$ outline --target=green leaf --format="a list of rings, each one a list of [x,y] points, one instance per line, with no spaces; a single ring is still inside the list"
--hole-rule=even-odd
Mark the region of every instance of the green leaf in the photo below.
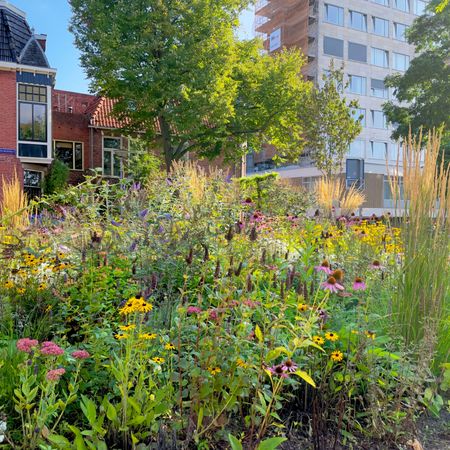
[[[301,378],[306,382],[311,385],[311,386],[316,387],[316,385],[314,381],[305,371],[298,370],[294,373]]]
[[[47,438],[49,441],[57,445],[61,448],[66,449],[66,448],[69,449],[71,448],[70,441],[69,443],[68,439],[61,435],[49,435]]]
[[[114,406],[109,402],[107,404],[107,408],[106,412],[107,418],[111,421],[115,421],[117,418],[117,412]]]
[[[231,447],[232,450],[243,450],[243,447],[240,441],[234,436],[232,434],[228,434],[228,437]]]
[[[80,404],[80,406],[85,416],[88,420],[91,426],[95,425],[97,415],[96,414],[96,407],[94,402],[88,398],[86,396],[82,395],[82,401]]]
[[[197,430],[199,430],[201,426],[203,421],[203,417],[204,411],[203,407],[201,407],[198,414],[197,423]]]
[[[260,343],[264,342],[263,341],[263,334],[259,326],[257,324],[255,327],[255,335]]]
[[[263,441],[258,445],[257,450],[273,450],[277,449],[279,445],[280,445],[288,439],[284,437],[274,437],[272,438],[268,438]]]

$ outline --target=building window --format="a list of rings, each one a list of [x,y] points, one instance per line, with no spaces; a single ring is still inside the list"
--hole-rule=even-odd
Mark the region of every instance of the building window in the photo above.
[[[395,39],[397,39],[401,41],[406,41],[406,32],[408,28],[408,26],[404,24],[398,23],[394,23],[394,35]]]
[[[367,31],[367,17],[366,15],[359,12],[354,11],[350,11],[350,27],[361,31]]]
[[[325,21],[333,24],[343,26],[344,22],[344,9],[335,5],[325,4]]]
[[[375,79],[371,79],[371,95],[375,97],[387,99],[389,96],[389,92],[388,88],[384,85],[384,80]]]
[[[370,142],[371,146],[371,157],[375,159],[377,159],[386,160],[387,154],[387,143],[385,142],[372,141]]]
[[[394,4],[396,9],[398,9],[402,11],[409,12],[410,10],[409,4],[409,0],[394,0]]]
[[[425,10],[427,6],[427,1],[421,0],[413,0],[414,2],[414,14],[418,15],[422,15],[425,14]]]
[[[384,111],[376,110],[371,110],[372,122],[372,124],[373,128],[386,129],[387,129],[387,122],[386,117],[383,112]]]
[[[349,145],[349,149],[348,156],[358,158],[364,158],[365,156],[365,141],[361,139],[357,139]]]
[[[353,117],[355,121],[360,119],[360,123],[362,127],[365,127],[366,125],[366,110],[361,108],[352,108],[351,111]]]
[[[391,183],[389,179],[389,176],[384,176],[383,196],[385,201],[392,201],[395,199],[394,198],[391,187]],[[394,186],[398,186],[396,190],[398,190],[396,197],[398,197],[396,199],[400,201],[404,199],[404,193],[403,178],[399,176],[397,180],[392,180]],[[391,205],[386,205],[386,204],[383,206],[393,206],[393,204]]]
[[[121,138],[105,137],[103,140],[103,175],[107,176],[116,177],[123,177],[124,172],[123,168],[123,164],[125,157],[125,153],[122,149],[121,142]]]
[[[324,36],[324,53],[327,55],[335,56],[341,58],[343,58],[343,40]]]
[[[19,140],[23,141],[42,142],[47,142],[47,88],[43,86],[19,84],[18,88],[19,110]]]
[[[372,0],[373,3],[376,3],[382,5],[389,6],[389,0]]]
[[[387,20],[380,18],[376,17],[372,17],[373,33],[377,35],[388,37],[389,35],[389,23]]]
[[[76,142],[56,141],[54,147],[54,157],[59,160],[63,162],[72,170],[83,170],[83,144],[80,142]]]
[[[42,177],[42,172],[38,171],[24,170],[24,190],[28,198],[33,198],[37,197],[41,195],[42,183],[43,175]]]
[[[371,63],[374,65],[387,68],[389,65],[388,60],[389,62],[389,56],[388,51],[382,49],[374,48],[372,46],[371,53]]]
[[[351,42],[349,42],[348,45],[348,59],[361,62],[367,62],[367,47],[364,45],[359,44]]]
[[[366,78],[361,76],[349,75],[349,92],[354,94],[365,95],[366,93]]]
[[[393,68],[400,71],[405,71],[408,69],[409,65],[409,56],[407,55],[397,53],[393,53]]]

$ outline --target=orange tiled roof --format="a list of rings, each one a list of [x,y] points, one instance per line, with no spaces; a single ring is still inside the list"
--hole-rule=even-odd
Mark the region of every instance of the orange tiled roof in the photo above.
[[[91,125],[95,127],[102,127],[107,128],[116,129],[124,127],[127,123],[127,121],[122,121],[118,119],[112,115],[112,112],[115,102],[116,101],[105,97],[99,97],[91,106],[90,110],[91,114]]]

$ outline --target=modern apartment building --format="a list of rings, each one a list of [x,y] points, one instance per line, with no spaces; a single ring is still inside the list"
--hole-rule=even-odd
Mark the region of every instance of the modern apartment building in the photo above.
[[[417,16],[422,14],[427,3],[423,0],[261,0],[256,4],[255,32],[263,37],[267,52],[276,52],[283,48],[300,47],[309,60],[304,72],[309,79],[319,84],[333,61],[335,67],[343,67],[349,85],[346,95],[349,99],[357,99],[360,106],[355,112],[355,117],[363,116],[363,131],[350,146],[346,162],[348,183],[359,181],[365,188],[367,212],[381,212],[393,206],[387,176],[387,164],[393,167],[397,163],[399,144],[390,139],[392,128],[387,122],[382,110],[382,104],[393,97],[393,91],[385,86],[384,80],[387,75],[405,71],[414,55],[414,48],[405,41],[405,32]],[[297,164],[277,169],[282,177],[294,179],[304,185],[311,184],[319,174],[306,155]],[[271,169],[270,151],[252,155],[247,164],[248,172]]]

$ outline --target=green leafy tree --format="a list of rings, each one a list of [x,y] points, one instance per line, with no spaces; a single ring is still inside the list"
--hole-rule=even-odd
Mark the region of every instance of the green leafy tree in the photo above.
[[[357,101],[348,101],[345,97],[345,92],[347,85],[344,81],[342,71],[331,66],[328,74],[323,76],[323,86],[313,89],[306,111],[310,120],[304,120],[307,125],[305,135],[310,151],[310,155],[315,165],[324,175],[331,177],[341,172],[342,164],[350,144],[358,135],[361,131],[361,116],[355,117],[354,108],[358,107]]]
[[[81,61],[91,82],[92,90],[117,100],[114,112],[118,117],[126,120],[128,131],[143,131],[148,141],[160,134],[166,166],[169,171],[173,161],[181,158],[188,152],[196,152],[200,156],[213,157],[221,153],[229,158],[238,158],[244,151],[243,143],[250,141],[275,143],[283,152],[302,151],[301,126],[296,117],[298,108],[311,86],[299,73],[304,61],[299,52],[283,52],[275,57],[262,54],[260,40],[239,42],[234,34],[240,12],[250,4],[251,0],[115,0],[70,0],[73,13],[71,29],[75,35],[75,41],[82,54]]]
[[[393,138],[397,139],[407,137],[410,131],[415,135],[422,129],[426,131],[442,127],[446,130],[443,136],[443,145],[450,151],[450,136],[448,130],[450,122],[450,2],[439,0],[432,0],[428,6],[425,14],[417,18],[408,32],[407,37],[408,42],[415,45],[418,55],[412,60],[408,69],[404,74],[392,75],[386,79],[386,84],[394,88],[396,100],[385,103],[384,110],[390,122],[398,124],[393,133]]]

